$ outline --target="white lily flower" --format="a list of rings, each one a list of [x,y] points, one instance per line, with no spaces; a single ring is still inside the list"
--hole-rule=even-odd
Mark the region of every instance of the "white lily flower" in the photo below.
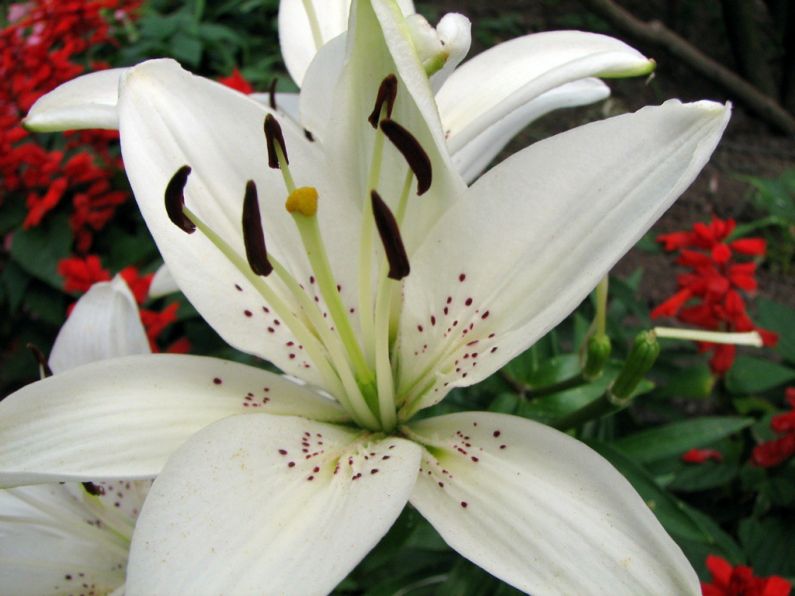
[[[169,269],[188,299],[229,344],[266,359],[308,384],[300,385],[257,369],[213,359],[165,355],[141,356],[90,364],[26,387],[0,403],[0,483],[158,476],[137,523],[128,570],[128,593],[324,593],[333,588],[386,532],[408,500],[458,552],[506,582],[531,593],[698,594],[698,580],[689,563],[627,481],[598,454],[566,435],[523,418],[478,412],[411,421],[416,412],[440,401],[453,387],[471,385],[493,373],[565,317],[689,184],[707,161],[728,122],[730,108],[710,102],[670,103],[571,130],[519,152],[467,188],[451,162],[429,79],[399,5],[390,0],[356,0],[351,14],[345,61],[337,85],[324,98],[315,94],[318,58],[305,76],[301,102],[311,111],[329,113],[323,135],[312,143],[298,126],[267,107],[161,59],[133,67],[120,78],[117,108],[123,155],[136,199]]]
[[[146,480],[36,485],[0,491],[0,583],[5,593],[21,596],[29,595],[86,593],[107,594],[123,588],[132,530],[152,481]],[[72,313],[58,334],[49,361],[49,366],[56,375],[89,362],[131,354],[149,354],[150,349],[134,298],[123,280],[118,276],[111,282],[97,283],[77,302]]]
[[[457,68],[469,50],[471,40],[469,19],[459,14],[446,14],[434,30],[415,10],[410,0],[396,2],[404,15],[411,45],[430,77],[452,162],[467,183],[476,179],[516,134],[543,115],[561,108],[584,106],[607,98],[611,90],[596,77],[608,78],[636,76],[650,73],[656,64],[628,45],[604,35],[575,31],[560,31],[531,34],[494,46]],[[308,69],[312,67],[311,85],[303,94],[300,107],[297,94],[285,93],[268,94],[256,93],[251,96],[288,116],[316,137],[324,137],[331,116],[329,101],[345,62],[345,34],[351,0],[281,0],[279,15],[279,30],[283,59],[298,87],[304,86]],[[116,69],[82,76],[37,101],[26,119],[26,127],[39,131],[69,128],[118,128],[116,105],[119,79],[127,69]]]

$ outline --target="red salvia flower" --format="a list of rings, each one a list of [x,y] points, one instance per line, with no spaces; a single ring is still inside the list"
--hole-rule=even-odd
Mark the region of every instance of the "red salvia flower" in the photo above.
[[[795,387],[788,387],[785,393],[785,399],[792,411],[778,414],[772,417],[770,425],[772,430],[781,436],[775,439],[758,444],[752,450],[751,462],[760,467],[769,468],[778,466],[795,456]]]
[[[713,449],[698,449],[694,448],[687,451],[681,457],[682,461],[686,463],[700,464],[710,460],[721,462],[723,459],[722,453]]]
[[[218,82],[226,86],[245,94],[251,94],[254,90],[250,83],[242,75],[236,67],[229,76],[218,79]]]
[[[78,252],[88,252],[95,232],[105,225],[121,202],[127,199],[127,193],[113,190],[108,180],[120,170],[120,160],[110,148],[116,142],[117,133],[110,131],[72,133],[64,151],[49,150],[39,144],[35,137],[20,127],[20,120],[39,97],[61,84],[85,72],[87,66],[94,71],[108,65],[87,61],[85,54],[99,45],[116,43],[106,14],[117,21],[132,18],[141,0],[31,0],[10,6],[7,16],[8,25],[0,31],[0,135],[0,203],[13,192],[19,192],[28,210],[22,226],[27,229],[36,226],[67,197],[72,201],[74,213],[70,221],[75,234]]]
[[[667,251],[678,251],[677,263],[691,271],[677,276],[678,291],[651,311],[652,318],[673,317],[689,325],[712,331],[739,332],[755,331],[759,332],[765,345],[775,345],[777,337],[774,333],[757,327],[747,313],[746,304],[741,292],[751,295],[757,289],[756,272],[756,263],[752,261],[737,261],[738,257],[761,256],[765,254],[765,240],[758,238],[727,239],[735,228],[735,221],[713,218],[710,223],[695,223],[691,230],[660,235],[657,239]],[[722,374],[731,369],[737,349],[732,345],[721,345],[701,342],[699,350],[712,352],[710,363],[713,373]]]
[[[789,596],[792,587],[790,583],[782,577],[774,576],[764,578],[756,577],[751,568],[743,565],[733,566],[723,558],[713,555],[708,555],[706,564],[712,578],[711,583],[701,582],[703,596]]]

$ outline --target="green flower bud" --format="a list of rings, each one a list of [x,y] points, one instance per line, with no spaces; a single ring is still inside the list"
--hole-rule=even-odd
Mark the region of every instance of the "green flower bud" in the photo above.
[[[654,364],[660,352],[660,348],[654,333],[650,331],[643,331],[637,337],[621,371],[609,389],[610,400],[617,405],[624,405],[631,397],[637,386]]]
[[[587,381],[591,381],[600,377],[611,353],[611,342],[609,336],[602,334],[595,334],[588,339],[585,363],[582,372],[583,376]]]

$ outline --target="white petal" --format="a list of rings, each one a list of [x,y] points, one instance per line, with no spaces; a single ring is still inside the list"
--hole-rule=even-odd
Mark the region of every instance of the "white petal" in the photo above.
[[[441,88],[469,51],[471,43],[471,23],[467,17],[457,13],[449,13],[444,15],[437,25],[436,31],[443,46],[448,55],[447,61],[442,69],[431,77],[431,83],[435,93]]]
[[[83,75],[58,87],[35,102],[24,121],[25,128],[39,132],[47,132],[74,129],[118,129],[117,104],[119,81],[126,68],[118,68],[99,71]]]
[[[535,120],[556,109],[586,105],[608,98],[610,92],[609,87],[596,78],[586,78],[566,84],[546,92],[525,104],[498,122],[493,124],[479,135],[459,149],[453,156],[453,162],[466,182],[470,183],[477,178],[515,135]]]
[[[164,264],[158,268],[153,277],[149,289],[149,297],[154,299],[162,297],[179,291],[179,288],[167,266]]]
[[[383,536],[400,513],[415,483],[421,451],[417,445],[399,438],[372,439],[349,429],[299,418],[256,415],[229,418],[211,426],[192,438],[171,458],[154,485],[140,517],[131,549],[127,586],[127,594],[254,593],[311,595],[329,593]]]
[[[279,4],[278,26],[282,57],[289,73],[298,86],[302,86],[306,71],[319,49],[313,35],[304,5],[305,0],[282,0]],[[321,46],[347,30],[350,0],[308,0],[314,8],[319,26]],[[397,0],[402,12],[407,15],[414,13],[413,1],[409,0]]]
[[[347,44],[347,34],[344,33],[329,41],[320,49],[307,70],[299,98],[300,121],[305,128],[321,141],[326,140],[328,124],[333,114],[333,106],[329,98],[333,96],[334,90],[342,73],[345,60]]]
[[[411,425],[411,437],[429,447],[411,501],[454,549],[495,576],[526,592],[534,594],[700,594],[698,578],[678,546],[670,538],[634,489],[607,461],[579,441],[543,425],[522,418],[489,413],[463,413],[433,418]]]
[[[314,361],[296,346],[303,344],[288,327],[285,315],[276,311],[234,265],[200,232],[188,235],[172,223],[166,215],[163,197],[165,188],[177,169],[186,164],[193,168],[185,190],[186,204],[240,255],[244,254],[241,220],[243,196],[247,179],[256,182],[268,250],[310,291],[312,273],[294,222],[283,205],[287,195],[279,170],[268,169],[265,140],[262,130],[268,108],[241,94],[209,80],[191,75],[169,60],[150,61],[131,68],[122,83],[119,107],[122,150],[127,174],[144,217],[164,259],[181,290],[212,327],[233,347],[266,358],[285,371],[320,385],[324,382]],[[306,140],[303,130],[280,115],[293,174],[298,185],[316,186],[321,196],[318,218],[329,253],[338,256],[332,264],[345,301],[349,292],[355,297],[355,258],[344,258],[353,254],[358,218],[349,200],[334,204],[324,170],[328,166],[317,145]],[[266,280],[292,305],[296,301],[281,288],[275,274]]]
[[[478,55],[458,68],[449,78],[437,95],[439,109],[451,152],[455,153],[468,142],[527,102],[547,91],[571,81],[587,77],[628,76],[647,73],[653,69],[654,63],[624,43],[603,35],[573,31],[556,31],[528,35],[502,43]]]
[[[348,52],[345,66],[336,89],[326,142],[332,168],[339,173],[340,200],[353,200],[358,207],[370,197],[371,183],[368,179],[376,134],[367,119],[373,108],[380,84],[388,74],[396,74],[399,84],[392,119],[410,131],[428,156],[432,165],[433,179],[430,190],[421,197],[416,197],[416,183],[409,195],[406,216],[401,227],[402,240],[410,254],[438,218],[465,190],[463,182],[454,170],[447,150],[428,77],[415,52],[403,18],[395,4],[386,0],[355,3],[347,38]],[[404,159],[388,141],[384,149],[380,181],[375,188],[395,211],[408,169]]]
[[[51,484],[0,491],[0,583],[3,593],[18,596],[39,596],[43,594],[62,594],[95,592],[99,594],[108,593],[123,584],[129,544],[124,539],[98,523],[93,511],[74,495],[69,486]]]
[[[276,92],[274,99],[277,112],[286,115],[295,123],[300,125],[299,98],[299,93]],[[270,105],[271,97],[270,93],[253,93],[248,96],[263,105]]]
[[[282,415],[305,415],[324,420],[339,420],[345,417],[340,407],[310,389],[290,382],[279,376],[255,368],[211,358],[160,354],[121,358],[85,365],[26,386],[0,402],[0,485],[8,486],[60,480],[86,480],[151,478],[158,473],[166,460],[188,437],[209,424],[230,415],[261,411]]]
[[[690,184],[709,158],[729,119],[730,107],[708,102],[687,104],[672,101],[631,114],[592,123],[539,142],[506,160],[483,176],[439,223],[412,258],[412,273],[406,280],[401,339],[401,395],[412,389],[410,410],[437,402],[452,386],[469,385],[486,377],[547,332],[580,303],[612,266]]]
[[[49,360],[50,369],[56,374],[81,365],[109,358],[150,353],[150,346],[141,320],[136,302],[126,283],[120,276],[116,276],[113,281],[96,283],[77,302],[72,312],[56,337]]]

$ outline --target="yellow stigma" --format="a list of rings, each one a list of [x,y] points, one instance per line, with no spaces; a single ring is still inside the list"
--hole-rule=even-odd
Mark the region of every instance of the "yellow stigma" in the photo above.
[[[300,213],[305,216],[310,217],[315,215],[317,211],[318,195],[316,188],[312,187],[300,187],[291,192],[287,199],[285,206],[290,213]]]

